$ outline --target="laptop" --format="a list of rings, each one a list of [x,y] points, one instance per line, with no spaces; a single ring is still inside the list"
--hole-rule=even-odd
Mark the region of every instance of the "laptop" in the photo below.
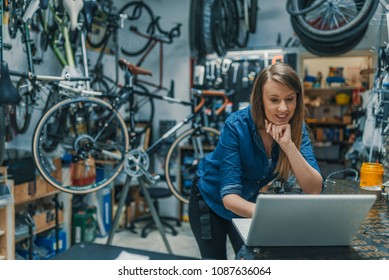
[[[376,195],[372,194],[314,194],[292,195],[261,194],[257,196],[255,212],[252,219],[242,218],[236,218],[232,219],[233,223],[244,242],[246,246],[348,246],[364,221],[369,211],[376,199]]]

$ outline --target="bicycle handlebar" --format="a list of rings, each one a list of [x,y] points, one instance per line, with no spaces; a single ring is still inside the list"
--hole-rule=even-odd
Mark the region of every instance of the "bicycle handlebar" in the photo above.
[[[118,62],[120,66],[125,67],[134,75],[147,75],[152,76],[152,72],[146,69],[140,67],[133,64],[132,64],[125,59],[124,58],[120,58]]]
[[[228,97],[234,96],[235,92],[236,91],[230,90],[226,91],[214,90],[205,90],[193,89],[191,90],[193,94],[200,98],[200,101],[198,105],[194,108],[195,113],[198,113],[204,105],[205,103],[205,96],[215,97],[219,97],[223,99],[223,103],[220,108],[217,109],[215,113],[216,115],[220,115],[222,113],[229,102],[230,101]]]
[[[130,26],[130,31],[131,31],[140,36],[145,38],[164,43],[171,44],[173,41],[173,39],[178,37],[182,34],[181,33],[180,29],[182,25],[181,23],[177,23],[175,27],[173,27],[170,31],[166,31],[161,28],[159,23],[160,17],[158,16],[149,24],[151,25],[155,25],[160,35],[164,35],[162,36],[154,35],[144,34],[139,31],[137,27],[133,26]]]

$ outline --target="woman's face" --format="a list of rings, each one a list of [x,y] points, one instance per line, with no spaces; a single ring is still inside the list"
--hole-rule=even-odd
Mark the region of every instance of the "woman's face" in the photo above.
[[[296,108],[297,100],[297,94],[291,89],[287,86],[281,83],[272,80],[268,80],[263,87],[263,101],[265,113],[267,120],[274,124],[279,125],[289,123],[294,114]]]

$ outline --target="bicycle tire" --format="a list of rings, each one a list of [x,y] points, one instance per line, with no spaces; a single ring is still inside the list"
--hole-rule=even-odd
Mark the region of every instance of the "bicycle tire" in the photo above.
[[[129,142],[126,124],[122,118],[112,107],[109,103],[94,97],[86,98],[82,97],[73,99],[65,99],[48,110],[39,121],[33,134],[32,149],[33,158],[37,169],[44,179],[50,184],[61,191],[76,194],[83,194],[93,192],[103,188],[113,182],[122,169],[124,159],[129,147]],[[55,159],[61,159],[65,164],[60,173],[53,169]],[[62,119],[58,130],[51,132],[51,124],[58,122],[58,118]],[[46,147],[49,142],[57,142],[56,150],[51,149],[46,152]]]
[[[18,31],[18,21],[21,16],[19,11],[17,10],[21,8],[16,7],[20,4],[16,1],[10,1],[8,4],[9,11],[8,26],[8,32],[11,39],[15,39],[17,35]]]
[[[367,26],[365,26],[365,29],[354,35],[346,40],[330,42],[314,41],[313,39],[306,37],[300,34],[299,37],[302,44],[308,51],[316,55],[321,56],[332,56],[341,55],[353,49],[363,38],[367,30]]]
[[[6,143],[6,119],[5,121],[6,116],[4,106],[0,106],[0,166],[2,166],[5,157]]]
[[[205,155],[204,151],[209,152],[213,150],[217,144],[220,134],[219,130],[209,127],[204,127],[200,128],[191,128],[185,131],[178,136],[171,145],[166,155],[164,171],[167,184],[173,195],[180,201],[187,204],[189,203],[189,198],[191,186],[191,179],[197,170],[197,166],[202,157]],[[188,176],[187,179],[190,179],[187,186],[184,181],[184,178],[180,177],[184,175]],[[188,155],[186,158],[184,152],[189,151]],[[181,164],[185,164],[185,168],[179,165]],[[196,143],[194,145],[189,143]],[[200,151],[196,151],[197,148]]]
[[[297,10],[292,10],[294,9],[292,0],[287,0],[286,7],[287,12],[291,15],[294,16],[303,15],[316,9],[322,5],[323,3],[327,1],[328,0],[321,0],[318,2],[316,2],[306,8],[299,10],[297,7]]]
[[[201,41],[201,26],[202,22],[198,19],[202,18],[201,13],[202,15],[202,1],[204,0],[191,0],[190,16],[189,25],[189,37],[190,45],[191,57],[196,58],[201,57],[204,53],[204,52]]]
[[[21,100],[19,104],[15,106],[10,115],[10,123],[12,127],[17,134],[24,134],[28,129],[31,121],[32,107],[32,99],[30,89],[31,91],[31,84],[28,79],[21,78],[17,83],[17,87],[20,97],[21,95]]]
[[[214,53],[213,39],[212,28],[212,8],[213,0],[203,0],[202,13],[202,22],[200,36],[201,34],[201,42],[203,46],[204,54],[209,54]]]
[[[245,18],[245,12],[244,7],[243,5],[245,0],[235,0],[236,6],[237,4],[238,22],[239,20],[238,27],[238,34],[236,37],[236,44],[239,48],[243,48],[247,47],[248,42],[249,38],[249,30],[246,25]]]
[[[250,33],[256,33],[257,20],[258,8],[258,4],[257,0],[250,0],[250,6],[248,10],[248,28]]]
[[[294,17],[297,23],[306,34],[319,40],[333,40],[335,36],[338,40],[344,37],[350,36],[350,32],[357,33],[364,27],[374,14],[379,3],[379,0],[348,0],[337,3],[339,2],[328,1],[324,3],[317,9],[313,10],[313,11],[302,16],[298,16]],[[327,25],[328,22],[321,20],[327,11],[329,19],[334,21],[334,25]],[[300,7],[304,8],[312,2],[312,0],[299,0]],[[330,5],[338,5],[336,9]]]
[[[239,35],[239,20],[238,9],[236,1],[234,0],[233,1],[223,0],[223,4],[226,8],[228,11],[227,15],[228,19],[228,31],[226,35],[228,39],[226,40],[227,42],[227,48],[229,49],[233,48],[237,45],[236,43],[236,39]]]
[[[91,31],[87,33],[86,40],[91,47],[94,48],[98,48],[102,47],[104,43],[107,39],[108,36],[109,38],[108,29],[108,25],[107,27],[108,22],[107,15],[102,11],[98,10],[93,17],[92,21],[91,30]]]
[[[151,24],[154,18],[154,15],[150,7],[141,1],[134,1],[126,4],[120,9],[119,13],[127,15],[127,19],[124,20],[124,28],[118,31],[123,34],[118,36],[121,40],[121,49],[122,53],[128,56],[135,56],[139,55],[145,51],[150,45],[152,41],[152,37],[146,38],[139,36],[132,32],[130,28],[134,27],[138,29],[140,33],[145,34],[148,36],[152,36],[155,31],[155,27]],[[128,32],[130,32],[130,36]]]
[[[229,31],[229,25],[228,21],[230,17],[228,8],[223,5],[223,0],[214,0],[212,7],[211,16],[211,30],[212,38],[213,42],[212,43],[214,51],[218,54],[218,56],[222,57],[226,54],[227,50],[230,29]]]

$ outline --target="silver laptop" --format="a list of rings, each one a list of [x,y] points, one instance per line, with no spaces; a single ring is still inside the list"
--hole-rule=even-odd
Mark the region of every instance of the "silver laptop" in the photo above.
[[[301,195],[277,195],[268,194],[264,195],[258,195],[256,203],[256,208],[252,219],[241,218],[231,220],[247,246],[346,246],[350,244],[357,231],[365,219],[369,211],[376,199],[376,195],[372,194],[325,194],[311,195],[307,194]]]

